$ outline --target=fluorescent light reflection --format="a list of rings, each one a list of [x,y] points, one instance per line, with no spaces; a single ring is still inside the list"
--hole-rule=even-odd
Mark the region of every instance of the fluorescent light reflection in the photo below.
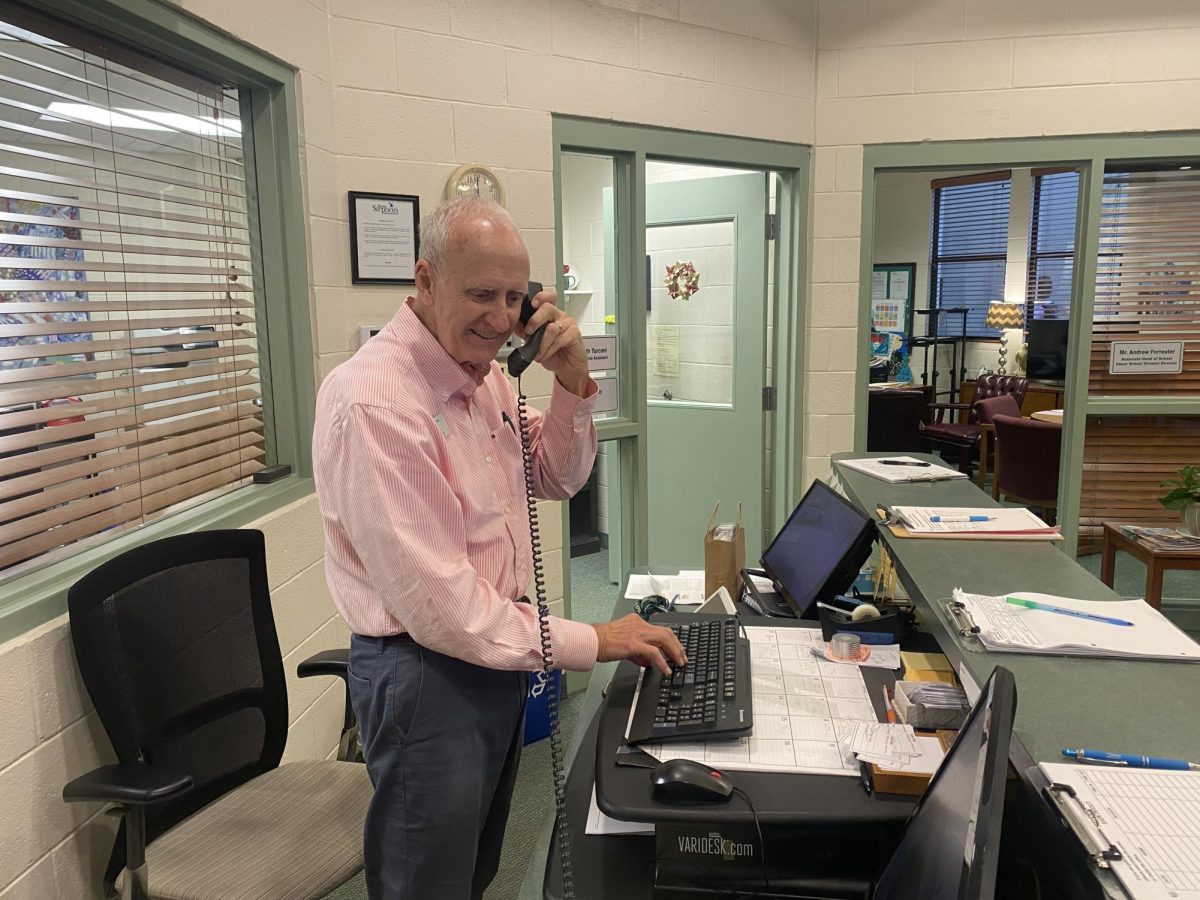
[[[190,116],[185,114],[155,110],[142,110],[134,108],[122,108],[110,110],[89,104],[55,101],[50,103],[41,119],[63,121],[62,116],[66,116],[75,121],[79,120],[114,129],[158,131],[178,131],[206,137],[221,136],[238,137],[241,133],[241,123],[239,119],[223,117],[217,118]]]

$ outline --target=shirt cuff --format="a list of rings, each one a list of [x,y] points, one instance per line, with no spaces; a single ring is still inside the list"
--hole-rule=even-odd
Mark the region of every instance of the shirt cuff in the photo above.
[[[589,377],[587,396],[580,398],[565,387],[555,378],[553,384],[548,412],[552,410],[555,417],[561,415],[570,419],[575,430],[579,431],[579,426],[590,421],[597,401],[599,390],[595,381]]]
[[[579,671],[590,671],[596,664],[598,652],[598,635],[591,625],[552,616],[552,637],[555,650],[555,668],[560,670]]]

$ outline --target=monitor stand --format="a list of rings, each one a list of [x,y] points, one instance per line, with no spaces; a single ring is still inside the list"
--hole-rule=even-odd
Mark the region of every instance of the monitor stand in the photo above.
[[[746,592],[767,617],[777,617],[796,618],[796,614],[788,604],[781,593],[774,591],[762,591],[757,588],[750,576],[767,577],[764,570],[743,568],[741,572],[742,581]]]

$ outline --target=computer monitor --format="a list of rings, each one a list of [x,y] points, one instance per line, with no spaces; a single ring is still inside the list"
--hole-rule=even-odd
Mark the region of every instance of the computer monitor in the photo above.
[[[1008,758],[1016,703],[1014,676],[1006,669],[997,665],[954,742],[917,805],[897,849],[882,876],[872,897],[878,900],[994,900]]]
[[[816,602],[829,600],[850,587],[870,553],[875,534],[875,527],[871,519],[822,482],[815,480],[761,558],[762,567],[798,618],[817,618]]]
[[[1028,347],[1027,374],[1030,379],[1047,380],[1064,380],[1066,376],[1066,368],[1069,320],[1035,319],[1028,322]]]

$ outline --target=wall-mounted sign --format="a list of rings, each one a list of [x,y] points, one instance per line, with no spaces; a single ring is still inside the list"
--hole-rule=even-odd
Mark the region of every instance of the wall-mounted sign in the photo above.
[[[348,195],[351,246],[352,282],[356,284],[415,284],[415,266],[418,256],[419,197],[410,195],[350,191]]]
[[[1178,374],[1182,372],[1183,360],[1183,341],[1115,341],[1111,344],[1109,374]]]
[[[617,377],[602,377],[593,379],[598,387],[594,412],[615,412],[618,407]]]
[[[589,371],[600,371],[617,369],[617,357],[618,339],[616,335],[583,336],[583,345],[587,358]]]

